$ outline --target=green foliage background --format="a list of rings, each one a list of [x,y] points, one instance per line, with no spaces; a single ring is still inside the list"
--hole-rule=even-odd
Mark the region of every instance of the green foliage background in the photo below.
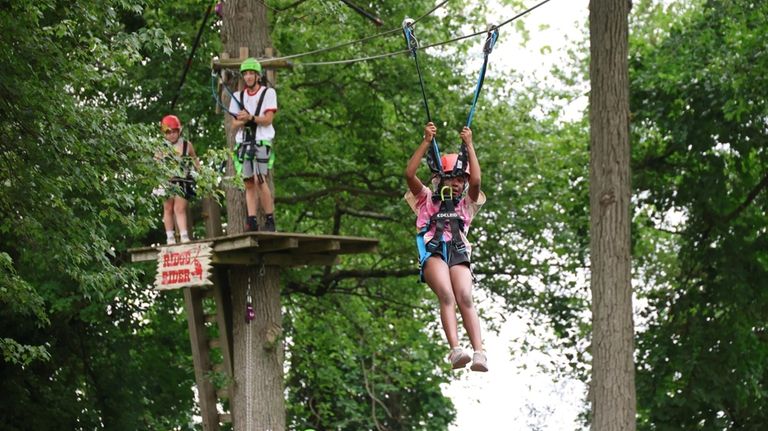
[[[126,249],[161,240],[160,205],[149,192],[168,175],[151,157],[161,143],[155,125],[170,109],[190,47],[207,4],[194,1],[122,0],[43,1],[0,1],[0,333],[1,428],[5,430],[86,429],[200,429],[194,418],[193,375],[181,294],[153,294],[151,268],[127,265]],[[637,386],[640,429],[763,429],[766,424],[766,269],[766,49],[766,4],[739,0],[675,2],[665,6],[651,0],[636,2],[632,11],[631,68],[633,171],[633,258],[637,307]],[[275,182],[279,230],[374,237],[382,241],[378,254],[346,257],[338,267],[306,269],[283,273],[289,425],[293,429],[446,430],[457,412],[439,388],[454,377],[443,364],[445,349],[433,294],[416,281],[413,217],[403,200],[403,166],[420,139],[425,118],[413,61],[406,56],[335,66],[309,66],[303,62],[346,59],[403,49],[400,33],[297,61],[292,69],[279,71]],[[588,125],[584,116],[570,122],[559,102],[580,96],[577,84],[586,79],[586,44],[572,50],[572,61],[551,71],[561,85],[535,81],[492,64],[473,127],[488,203],[472,229],[477,287],[499,307],[483,311],[492,323],[513,312],[526,316],[537,336],[554,336],[546,350],[567,358],[561,373],[589,379],[588,264]],[[278,55],[308,51],[381,32],[338,1],[268,2],[271,33]],[[216,188],[224,139],[223,114],[216,114],[210,88],[210,59],[221,51],[218,19],[211,17],[175,108],[206,167],[201,181],[207,191]],[[441,149],[456,149],[474,86],[480,48],[470,43],[419,54]],[[437,42],[485,25],[486,5],[454,1],[416,27],[422,43]],[[421,1],[367,4],[391,28],[434,7],[433,2]],[[521,22],[502,31],[501,45],[536,35]],[[513,350],[536,348],[521,341]],[[521,1],[506,2],[521,11]]]

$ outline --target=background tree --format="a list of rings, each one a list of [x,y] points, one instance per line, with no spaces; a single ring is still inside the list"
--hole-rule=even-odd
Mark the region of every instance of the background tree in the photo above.
[[[632,316],[632,302],[630,238],[630,191],[629,103],[628,62],[628,16],[630,3],[625,0],[601,1],[595,0],[590,2],[590,152],[590,247],[592,306],[592,376],[590,384],[593,430],[634,430],[636,408],[634,374],[634,328]]]
[[[765,132],[768,110],[765,97],[767,57],[760,35],[765,33],[768,7],[764,2],[706,1],[681,9],[645,8],[637,25],[657,28],[653,37],[643,31],[636,32],[631,60],[633,114],[636,119],[633,158],[636,193],[645,215],[637,221],[645,230],[635,243],[646,255],[645,295],[648,301],[645,330],[639,335],[638,393],[641,429],[762,429],[768,422],[765,404],[768,345],[766,330],[766,228],[768,173]]]
[[[0,330],[3,361],[0,365],[3,413],[0,417],[0,429],[108,428],[113,429],[161,428],[171,424],[190,424],[193,413],[186,355],[179,354],[182,338],[176,337],[178,313],[152,314],[167,308],[167,301],[158,301],[152,311],[147,308],[154,298],[147,292],[135,269],[123,267],[124,257],[120,252],[155,221],[149,191],[166,176],[153,163],[155,129],[126,121],[126,101],[115,94],[128,81],[127,69],[140,59],[139,48],[163,44],[163,37],[148,30],[126,33],[118,17],[141,11],[141,2],[86,1],[75,4],[57,1],[40,3],[6,2],[0,16],[2,35],[0,158],[3,166],[0,170]],[[176,399],[173,410],[166,408],[168,399]],[[156,394],[157,386],[164,387],[163,394]]]
[[[125,266],[122,250],[161,239],[158,204],[149,199],[149,190],[165,178],[150,162],[158,138],[155,124],[167,112],[205,7],[192,0],[140,2],[16,5],[2,15],[4,68],[0,71],[4,108],[2,192],[4,270],[2,328],[8,360],[3,366],[3,425],[13,429],[45,429],[75,423],[95,429],[194,428],[191,361],[180,295],[153,295],[148,289],[149,281]],[[276,179],[279,228],[287,231],[380,237],[380,254],[346,258],[340,266],[284,273],[285,339],[288,344],[288,427],[369,429],[444,429],[456,414],[439,386],[454,377],[445,366],[434,295],[417,282],[411,213],[403,201],[402,167],[418,142],[425,119],[412,61],[406,56],[335,66],[300,66],[303,61],[344,59],[404,49],[400,33],[297,61],[294,70],[280,73]],[[586,259],[586,125],[560,122],[561,109],[545,104],[564,92],[521,85],[520,75],[501,69],[493,59],[473,128],[486,178],[483,186],[491,199],[473,227],[479,290],[489,293],[512,312],[535,313],[537,329],[550,324],[566,338],[583,330],[575,318],[586,302],[568,272],[583,269]],[[266,18],[278,54],[301,52],[382,31],[337,2],[287,2],[269,2]],[[468,44],[421,53],[429,100],[441,129],[441,149],[456,150],[476,77],[479,47]],[[218,34],[223,22],[211,19],[174,112],[185,122],[185,136],[194,141],[207,166],[219,166],[227,137],[211,98],[209,60],[224,50]],[[446,40],[470,27],[485,28],[486,6],[451,1],[440,13],[417,24],[422,43]],[[377,3],[375,11],[390,28],[435,6],[430,1]],[[69,150],[55,162],[42,151],[55,143]],[[42,45],[56,54],[21,61]],[[56,211],[50,211],[33,197],[52,196]],[[503,31],[499,43],[512,43],[514,31]],[[75,278],[61,272],[69,264],[79,272]],[[46,342],[51,360],[14,364],[45,357]],[[541,258],[547,250],[555,250],[557,258]]]

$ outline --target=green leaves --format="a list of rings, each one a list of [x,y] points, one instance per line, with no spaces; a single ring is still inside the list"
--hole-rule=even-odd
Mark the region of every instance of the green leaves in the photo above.
[[[763,47],[755,42],[755,35],[764,33],[766,8],[762,3],[709,1],[700,8],[689,10],[679,23],[670,25],[668,37],[660,40],[636,40],[632,59],[633,107],[638,145],[634,146],[634,177],[641,208],[647,208],[653,219],[651,231],[638,224],[642,241],[635,244],[637,249],[655,248],[655,254],[642,257],[651,285],[641,291],[650,301],[648,327],[639,337],[638,396],[643,425],[647,430],[667,427],[709,429],[759,428],[766,420],[764,383],[768,372],[764,366],[768,345],[763,334],[766,324],[765,253],[767,165],[763,134],[765,116],[763,68],[768,67]],[[674,226],[675,234],[658,231],[673,212],[683,216]]]

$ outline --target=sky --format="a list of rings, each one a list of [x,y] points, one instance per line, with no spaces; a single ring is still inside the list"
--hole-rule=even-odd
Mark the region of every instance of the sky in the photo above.
[[[450,431],[480,430],[484,431],[579,430],[578,418],[587,389],[584,384],[575,380],[555,381],[554,377],[540,370],[536,365],[561,360],[542,353],[518,354],[515,340],[525,335],[528,317],[520,316],[508,316],[498,335],[484,328],[483,336],[491,370],[485,374],[459,370],[460,378],[443,388],[445,394],[451,398],[457,410],[457,419]],[[525,47],[519,46],[521,37],[508,26],[501,29],[502,34],[491,56],[488,77],[492,74],[495,67],[509,67],[540,79],[548,74],[549,68],[564,58],[560,51],[581,38],[582,31],[579,27],[587,24],[589,0],[553,0],[521,18],[530,33],[530,40]],[[522,10],[500,7],[489,21],[503,22]],[[493,308],[492,299],[482,297],[482,292],[475,291],[476,302],[480,307]],[[586,104],[586,97],[572,102],[574,111],[580,111]],[[525,8],[538,4],[540,0],[525,0]]]

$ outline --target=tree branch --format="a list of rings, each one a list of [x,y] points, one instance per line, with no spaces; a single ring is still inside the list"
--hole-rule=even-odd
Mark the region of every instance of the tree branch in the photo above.
[[[724,221],[727,224],[739,216],[742,212],[748,208],[760,193],[768,187],[768,173],[763,178],[750,192],[747,196],[746,200],[730,213],[725,216]]]

